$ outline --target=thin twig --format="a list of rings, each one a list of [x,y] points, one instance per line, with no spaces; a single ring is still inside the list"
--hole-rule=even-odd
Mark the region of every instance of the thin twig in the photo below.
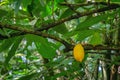
[[[78,14],[81,12],[76,11],[72,5],[67,5],[72,11]],[[68,0],[63,0],[68,4],[70,4],[66,1]]]

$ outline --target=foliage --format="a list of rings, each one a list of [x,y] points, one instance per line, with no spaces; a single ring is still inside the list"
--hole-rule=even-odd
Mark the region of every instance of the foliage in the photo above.
[[[110,0],[110,4],[105,0],[96,0],[88,2],[85,0],[0,0],[0,79],[7,80],[54,80],[58,79],[62,80],[66,79],[67,80],[99,80],[103,79],[103,67],[105,63],[110,67],[113,65],[119,65],[120,58],[112,55],[111,59],[106,59],[106,53],[108,56],[108,50],[93,50],[88,50],[85,47],[85,59],[81,62],[74,60],[73,55],[72,49],[75,44],[82,43],[84,47],[89,44],[95,46],[102,46],[100,45],[109,46],[113,48],[119,47],[120,40],[119,36],[120,30],[120,2],[119,0]],[[111,54],[115,54],[120,51],[115,50],[111,50]],[[90,54],[94,52],[96,54]]]

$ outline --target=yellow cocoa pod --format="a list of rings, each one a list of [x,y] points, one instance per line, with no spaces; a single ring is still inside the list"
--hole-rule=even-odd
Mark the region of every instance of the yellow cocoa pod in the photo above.
[[[78,61],[82,62],[83,58],[84,60],[84,56],[85,52],[84,54],[84,49],[82,45],[81,44],[77,44],[77,46],[76,44],[73,50],[73,54],[76,61]]]

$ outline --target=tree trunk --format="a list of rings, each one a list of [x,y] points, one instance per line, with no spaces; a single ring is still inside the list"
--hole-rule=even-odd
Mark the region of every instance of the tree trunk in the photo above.
[[[107,80],[110,80],[111,72],[110,65],[108,64],[106,64],[106,70],[107,76]],[[111,51],[108,50],[105,56],[105,60],[106,59],[111,61],[111,54],[110,56],[111,52]]]
[[[115,27],[118,28],[115,33],[115,37],[116,35],[115,40],[115,45],[118,46],[120,45],[120,18],[119,20],[120,16],[116,16],[115,23]],[[118,68],[120,65],[120,64],[115,64],[115,70],[116,70],[114,75],[113,76],[112,80],[120,80],[120,73],[118,76]],[[116,53],[120,53],[120,50],[117,50]],[[116,55],[116,58],[120,56],[118,55]],[[118,62],[120,62],[119,60]]]

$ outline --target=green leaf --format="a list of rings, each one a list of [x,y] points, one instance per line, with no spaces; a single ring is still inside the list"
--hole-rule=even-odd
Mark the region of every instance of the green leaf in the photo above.
[[[45,14],[47,15],[45,16],[50,15],[52,14],[52,9],[48,6],[52,6],[50,5],[46,5]]]
[[[96,32],[95,31],[94,36],[93,34],[90,40],[90,43],[94,45],[102,44],[102,38],[100,33]]]
[[[0,9],[0,18],[3,19],[1,18],[5,16],[9,13],[5,10]]]
[[[90,19],[87,19],[83,22],[79,24],[78,25],[75,30],[80,30],[87,29],[93,25],[98,23],[99,22],[107,19],[108,17],[114,15],[112,14],[103,14],[105,15],[101,15],[89,18]]]
[[[50,2],[49,2],[44,6],[41,5],[41,8],[38,9],[41,9],[41,16],[44,17],[45,17],[52,14],[52,8],[49,6],[52,6]],[[39,7],[39,6],[38,5],[38,7]]]
[[[54,46],[49,43],[45,41],[40,42],[42,43],[38,42],[35,42],[38,52],[45,58],[53,58],[56,54],[56,48],[52,47]]]
[[[33,9],[33,14],[37,17],[41,16],[41,18],[43,18],[47,15],[44,14],[44,10],[43,10],[45,7],[39,4],[40,5],[35,7],[37,8]]]
[[[31,4],[32,0],[22,0],[22,4],[24,8],[25,6],[25,8],[29,5]]]
[[[98,30],[83,30],[84,31],[79,31],[76,37],[76,41],[77,40],[81,41],[90,36],[94,34],[95,32],[96,31]]]
[[[9,64],[8,63],[13,56],[14,56],[16,51],[19,46],[19,45],[21,42],[23,38],[24,37],[19,36],[21,37],[17,37],[14,42],[9,52],[8,53],[8,54],[5,60],[5,64]]]
[[[59,47],[54,44],[55,43],[48,42],[48,40],[39,36],[33,35],[26,35],[26,38],[29,43],[30,43],[34,42],[36,46],[39,53],[45,58],[53,58],[56,54],[56,49]]]
[[[59,33],[64,34],[68,32],[68,30],[65,25],[66,24],[63,24],[59,25],[53,28],[53,29]]]
[[[64,36],[67,38],[71,37],[79,33],[79,31],[71,31],[63,35]]]
[[[32,42],[41,42],[42,41],[40,36],[35,35],[31,34],[26,34],[28,35],[25,35],[27,42],[31,45]]]
[[[12,38],[4,40],[0,46],[0,52],[7,50],[8,50],[13,43],[14,42],[14,38]]]
[[[68,10],[67,8],[61,16],[60,19],[67,17],[73,14],[74,13],[69,7]]]
[[[95,34],[93,33],[97,30],[95,30],[89,29],[91,30],[86,30],[74,31],[69,32],[64,35],[66,38],[73,37],[71,36],[77,35],[75,37],[76,39],[81,41],[82,40],[83,40],[89,36],[93,34]]]
[[[85,56],[82,62],[84,63],[87,59],[88,58],[88,54],[85,54]],[[86,53],[86,52],[85,51],[85,53]]]

